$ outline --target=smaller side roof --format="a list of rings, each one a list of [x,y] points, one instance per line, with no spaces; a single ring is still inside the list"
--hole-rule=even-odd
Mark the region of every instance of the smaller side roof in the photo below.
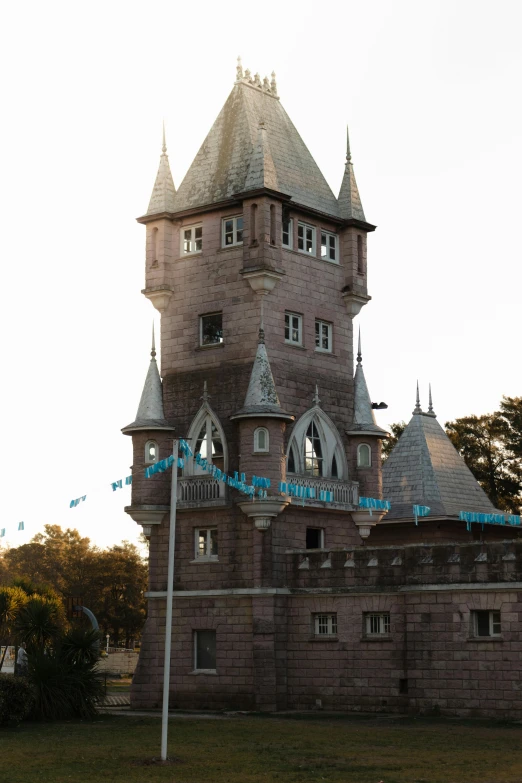
[[[123,428],[122,433],[127,434],[142,430],[173,430],[164,417],[162,388],[162,384],[155,356],[156,356],[154,334],[153,330],[151,358],[142,393],[135,421]]]

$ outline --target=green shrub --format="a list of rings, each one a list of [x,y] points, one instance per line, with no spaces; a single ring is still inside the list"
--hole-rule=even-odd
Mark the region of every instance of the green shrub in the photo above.
[[[4,674],[0,674],[0,726],[5,726],[10,724],[17,725],[28,715],[29,715],[35,704],[35,694],[33,686],[26,677],[15,677],[11,675]]]
[[[30,716],[38,720],[61,720],[77,717],[91,720],[96,714],[96,704],[103,695],[103,685],[101,677],[96,670],[96,661],[74,661],[65,657],[60,649],[55,651],[51,650],[46,654],[39,652],[29,655],[28,677],[35,689],[35,703]]]

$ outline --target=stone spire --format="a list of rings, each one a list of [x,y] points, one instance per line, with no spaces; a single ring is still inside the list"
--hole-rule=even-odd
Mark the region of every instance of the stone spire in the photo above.
[[[375,435],[383,438],[388,436],[387,432],[378,426],[373,409],[362,365],[361,337],[359,329],[357,363],[354,379],[354,401],[353,422],[348,434],[366,434]]]
[[[416,404],[414,409],[413,414],[423,414],[420,402],[419,385],[419,384],[417,380],[416,395]]]
[[[276,170],[268,142],[267,131],[264,120],[261,119],[258,124],[257,143],[250,161],[247,176],[245,182],[245,191],[263,188],[268,188],[274,190],[278,190],[278,183]]]
[[[348,128],[347,126],[347,146],[345,170],[338,199],[340,216],[345,219],[354,219],[362,221],[366,221],[358,189],[354,173],[351,155]]]
[[[160,162],[156,179],[146,215],[157,214],[174,211],[174,206],[176,191],[168,159],[165,135],[165,127],[163,123],[163,136],[162,153],[160,158]]]
[[[127,434],[141,430],[170,430],[174,429],[166,422],[164,415],[162,393],[162,385],[156,360],[155,340],[153,327],[152,337],[151,358],[140,401],[135,421],[123,428],[122,433]]]
[[[431,382],[429,385],[429,404],[428,411],[427,415],[429,415],[436,418],[436,415],[433,408],[432,395],[431,386]]]
[[[259,331],[259,339],[255,358],[251,373],[249,384],[243,407],[235,414],[230,419],[236,419],[258,417],[279,418],[292,420],[293,416],[284,412],[281,408],[264,341],[264,333],[262,320]]]

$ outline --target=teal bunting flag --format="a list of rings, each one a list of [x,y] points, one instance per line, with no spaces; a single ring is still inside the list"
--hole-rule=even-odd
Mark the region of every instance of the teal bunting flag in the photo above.
[[[431,508],[426,506],[417,505],[413,505],[413,512],[415,520],[415,525],[419,526],[418,525],[418,517],[424,517],[429,515]]]
[[[19,531],[24,530],[24,522],[22,521],[18,523],[18,529]]]

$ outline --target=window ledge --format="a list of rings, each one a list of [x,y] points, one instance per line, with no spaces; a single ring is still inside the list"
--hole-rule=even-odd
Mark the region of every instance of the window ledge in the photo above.
[[[309,642],[339,642],[339,637],[336,635],[314,635],[309,638]]]
[[[337,358],[340,356],[330,351],[327,351],[315,348],[314,352],[322,355],[329,356]]]
[[[185,258],[194,256],[198,255],[202,255],[203,251],[204,250],[199,250],[201,251],[196,251],[188,253],[184,253],[180,255],[178,260],[181,260]]]
[[[241,248],[243,248],[243,243],[239,243],[241,244],[230,245],[223,247],[218,248],[215,252],[217,253],[221,253],[226,252],[232,249]]]
[[[504,637],[499,635],[497,636],[472,636],[467,639],[468,642],[484,642],[488,643],[497,642],[504,642]]]
[[[302,350],[306,351],[307,349],[302,345],[290,342],[285,340],[284,343],[287,346],[301,350]]]
[[[215,349],[223,348],[225,344],[224,341],[223,342],[205,345],[199,345],[194,349],[197,351],[205,351]]]
[[[283,245],[280,247],[285,251],[290,253],[295,254],[301,257],[304,256],[311,258],[317,261],[324,262],[334,266],[342,268],[342,265],[340,261],[329,261],[329,260],[316,255],[313,255],[304,251],[297,250]]]
[[[218,563],[219,561],[219,557],[217,556],[207,556],[209,557],[202,556],[189,561],[191,564],[194,563]]]
[[[359,641],[366,642],[374,642],[393,641],[393,636],[390,634],[372,634],[368,635],[363,635]]]
[[[198,670],[194,670],[189,674],[192,675],[212,675],[216,676],[218,673],[216,669],[202,669]]]
[[[252,454],[254,456],[269,456],[270,454],[271,453],[267,450],[265,451],[253,451]]]

